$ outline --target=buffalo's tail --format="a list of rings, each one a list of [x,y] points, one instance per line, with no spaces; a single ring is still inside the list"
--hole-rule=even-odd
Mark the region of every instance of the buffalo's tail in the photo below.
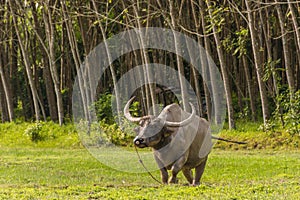
[[[247,144],[247,142],[236,141],[222,138],[218,137],[212,136],[212,139],[214,139],[227,142],[238,144]]]

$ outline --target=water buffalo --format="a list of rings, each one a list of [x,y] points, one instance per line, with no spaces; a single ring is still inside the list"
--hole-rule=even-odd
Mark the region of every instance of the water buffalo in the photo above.
[[[153,149],[154,157],[156,162],[160,168],[162,181],[164,183],[177,183],[177,175],[181,170],[191,186],[192,185],[200,185],[200,180],[204,171],[207,159],[212,146],[209,124],[206,120],[196,115],[194,106],[190,103],[192,110],[191,114],[184,111],[181,108],[178,104],[172,104],[165,107],[157,117],[152,116],[150,115],[142,117],[132,117],[129,111],[129,107],[134,98],[133,96],[126,104],[124,110],[124,114],[127,119],[132,122],[138,122],[139,126],[135,129],[137,135],[133,142],[138,148],[150,147]],[[195,176],[193,179],[192,171],[195,167]],[[170,179],[167,170],[171,170],[171,174]]]

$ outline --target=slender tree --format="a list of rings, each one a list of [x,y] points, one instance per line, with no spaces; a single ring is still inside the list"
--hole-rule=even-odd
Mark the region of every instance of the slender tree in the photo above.
[[[14,113],[13,101],[10,89],[11,88],[9,80],[7,80],[7,76],[4,69],[8,64],[7,53],[5,52],[5,48],[6,50],[8,45],[6,40],[4,39],[7,37],[3,36],[3,32],[7,32],[7,27],[4,22],[5,21],[4,18],[5,14],[7,14],[4,9],[1,9],[0,12],[0,26],[4,28],[4,31],[2,31],[0,33],[0,77],[2,84],[3,90],[3,94],[5,97],[3,100],[5,99],[6,102],[0,102],[4,105],[8,105],[6,106],[7,108],[9,121],[13,121],[15,116]],[[3,105],[2,110],[6,109],[5,108]],[[4,3],[7,4],[7,2]]]
[[[299,23],[298,25],[299,21],[298,19],[297,21],[297,16],[295,11],[295,7],[292,1],[291,0],[287,0],[288,2],[289,11],[290,11],[293,23],[293,27],[295,32],[296,37],[295,38],[295,43],[297,44],[298,50],[298,67],[300,63],[300,55],[299,57],[300,49],[300,32]],[[299,10],[299,7],[298,8]]]
[[[52,78],[50,72],[49,59],[44,59],[42,60],[43,64],[43,77],[45,81],[47,100],[51,120],[56,121],[54,122],[58,121],[58,116],[54,88]],[[37,10],[37,8],[34,2],[32,1],[30,5],[31,5],[33,20],[33,24],[34,30],[40,42],[40,50],[43,58],[49,58],[49,53],[45,43],[43,39],[41,39],[46,37],[45,35],[44,28],[40,26],[39,18]]]
[[[27,53],[28,52],[26,46],[27,45],[22,42],[25,41],[25,42],[29,39],[27,38],[22,38],[21,34],[20,25],[18,24],[19,18],[17,19],[18,14],[17,16],[15,9],[16,4],[13,3],[12,0],[9,0],[9,7],[12,14],[13,23],[16,33],[21,51],[23,59],[24,59],[24,63],[29,84],[31,91],[33,100],[35,115],[36,120],[38,121],[41,119],[40,116],[40,109],[38,101],[38,95],[36,87],[34,83],[33,75],[32,74],[30,60]],[[23,24],[22,24],[24,29],[26,26]]]
[[[62,125],[64,120],[64,111],[63,106],[62,95],[60,89],[59,75],[58,74],[56,65],[55,46],[55,38],[53,18],[52,14],[55,10],[56,5],[50,5],[50,1],[46,2],[44,2],[43,9],[43,17],[45,25],[46,35],[47,40],[48,44],[48,49],[45,49],[48,55],[50,72],[53,82],[55,92],[56,96],[58,116],[59,124]]]
[[[8,81],[6,80],[6,76],[3,67],[3,62],[0,56],[0,76],[3,88],[3,92],[5,97],[8,113],[9,120],[11,123],[14,119],[14,114],[13,103],[11,95],[9,88]],[[1,50],[0,48],[0,52],[2,52]]]
[[[229,129],[234,129],[235,127],[234,113],[233,112],[232,98],[229,80],[228,74],[225,62],[224,53],[222,47],[221,41],[219,36],[218,33],[217,27],[214,25],[213,25],[212,29],[214,37],[216,43],[219,60],[222,73],[223,80],[225,91],[227,105],[228,115]],[[212,12],[212,6],[210,2],[208,1],[206,1],[208,7],[208,11],[210,18],[213,18]]]
[[[287,79],[290,92],[291,92],[291,97],[294,92],[295,88],[294,89],[295,83],[294,78],[294,74],[291,66],[290,53],[288,41],[288,36],[286,32],[287,30],[285,27],[286,22],[285,22],[282,11],[282,6],[277,2],[279,1],[275,0],[277,3],[276,8],[278,16],[279,23],[281,31],[282,44],[283,48],[283,53],[285,66]]]
[[[150,63],[149,58],[149,56],[145,47],[145,45],[142,36],[143,33],[140,31],[137,32],[138,36],[139,43],[141,47],[141,50],[140,48],[142,60],[144,66],[145,72],[144,70],[145,75],[145,79],[147,83],[149,83],[151,84],[146,85],[147,108],[148,112],[150,111],[150,107],[152,107],[152,111],[155,117],[156,116],[158,115],[157,110],[155,105],[156,103],[155,85],[151,83],[150,82],[152,79],[153,81],[153,73],[149,67],[148,64]],[[137,27],[138,28],[140,29],[143,28],[140,21],[140,17],[138,7],[139,3],[138,0],[135,4],[135,2],[132,2],[133,10]],[[147,31],[144,33],[147,34]]]
[[[257,32],[254,24],[255,18],[254,20],[255,13],[256,12],[251,9],[251,3],[246,0],[245,1],[245,3],[247,11],[247,16],[248,24],[250,32],[252,47],[253,54],[255,65],[257,76],[260,94],[262,107],[263,119],[265,126],[267,123],[268,118],[269,120],[269,111],[268,107],[267,94],[265,84],[263,81],[263,71],[262,67],[263,63],[262,63],[260,55],[259,56],[260,48],[259,43],[257,37]]]
[[[72,24],[72,20],[70,19],[68,11],[66,5],[66,1],[64,0],[60,0],[61,9],[63,18],[64,19],[69,43],[71,50],[75,67],[77,74],[81,100],[84,114],[86,120],[89,122],[91,118],[88,108],[90,104],[90,95],[87,89],[87,85],[86,81],[88,81],[83,78],[83,73],[80,69],[80,63],[81,63],[78,46],[76,42],[76,37],[74,31],[73,25]]]
[[[97,16],[99,28],[100,28],[101,34],[103,38],[103,42],[105,47],[106,53],[105,51],[107,58],[108,56],[109,67],[111,74],[113,82],[115,92],[117,109],[118,115],[118,120],[119,124],[121,124],[121,120],[120,115],[122,108],[121,110],[121,106],[119,94],[119,89],[117,83],[116,73],[114,69],[112,64],[113,62],[107,41],[106,34],[102,25],[102,22],[99,16]],[[96,4],[94,0],[92,0],[94,11],[95,9],[95,13],[98,13],[98,10]]]
[[[181,48],[179,39],[176,34],[173,34],[174,40],[175,49],[176,55],[176,61],[178,69],[178,74],[180,84],[182,100],[183,107],[185,111],[190,111],[188,103],[189,99],[187,88],[187,86],[184,81],[183,78],[185,76],[184,71],[183,61],[181,57],[179,56],[180,54]],[[172,0],[168,0],[169,5],[169,9],[171,20],[170,25],[173,30],[177,31],[176,12],[174,3]]]

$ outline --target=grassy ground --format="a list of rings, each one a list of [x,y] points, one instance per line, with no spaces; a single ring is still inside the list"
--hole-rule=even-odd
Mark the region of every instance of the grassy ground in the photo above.
[[[184,186],[185,180],[180,173],[178,185],[162,186],[155,182],[146,174],[137,174],[120,172],[109,168],[101,164],[84,149],[16,148],[0,148],[0,199],[201,199],[300,199],[300,151],[290,152],[283,152],[259,151],[255,150],[249,151],[233,151],[215,150],[211,153],[205,173],[202,180],[203,182],[200,187],[190,187]],[[154,171],[154,176],[159,177],[159,173]]]
[[[211,154],[202,181],[202,185],[198,187],[189,187],[185,185],[186,181],[183,176],[179,174],[179,184],[175,185],[162,186],[151,179],[148,174],[128,173],[117,171],[102,164],[88,153],[80,144],[72,126],[60,127],[54,124],[44,125],[41,132],[47,133],[43,141],[33,142],[24,133],[30,124],[5,124],[0,126],[0,199],[134,199],[257,199],[300,199],[300,151],[296,144],[298,140],[292,140],[284,137],[284,133],[279,135],[268,135],[264,133],[248,130],[243,135],[243,130],[226,132],[222,135],[234,139],[244,139],[250,142],[248,147],[239,147],[222,144],[216,145]],[[159,172],[157,171],[152,174],[159,179]],[[261,147],[252,145],[256,143],[260,144],[265,141]],[[286,141],[286,143],[277,143],[277,141]],[[272,141],[282,146],[276,146]]]

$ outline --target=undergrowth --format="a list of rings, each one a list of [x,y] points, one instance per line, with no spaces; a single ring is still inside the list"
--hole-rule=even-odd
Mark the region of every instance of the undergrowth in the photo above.
[[[0,123],[0,147],[63,147],[61,148],[70,147],[80,147],[81,145],[77,135],[76,130],[73,124],[65,124],[61,126],[53,122],[39,122],[33,123],[26,122],[16,123]]]
[[[282,128],[270,129],[264,132],[261,127],[261,123],[256,122],[252,122],[238,121],[237,124],[237,128],[233,130],[223,129],[218,136],[224,138],[235,141],[246,142],[247,144],[241,145],[227,142],[217,141],[214,147],[222,149],[236,149],[234,150],[243,149],[285,149],[298,149],[300,145],[300,135],[295,134],[291,134],[288,130]]]
[[[0,124],[0,147],[51,147],[74,148],[81,148],[82,141],[78,135],[77,130],[74,124],[68,123],[61,126],[52,122],[41,122],[33,123],[24,122],[20,123],[4,123]],[[234,150],[243,149],[298,149],[300,146],[300,135],[291,135],[286,129],[277,129],[265,132],[260,129],[260,123],[238,121],[236,130],[229,130],[225,128],[216,136],[231,140],[246,142],[248,144],[240,145],[221,141],[217,141],[213,148],[226,149],[236,149]],[[100,133],[102,138],[105,142],[120,146],[132,146],[132,140],[134,136],[132,132],[132,127],[128,127],[122,130],[116,125],[108,125],[102,122],[97,125],[100,127],[101,132],[95,133],[98,138]]]

